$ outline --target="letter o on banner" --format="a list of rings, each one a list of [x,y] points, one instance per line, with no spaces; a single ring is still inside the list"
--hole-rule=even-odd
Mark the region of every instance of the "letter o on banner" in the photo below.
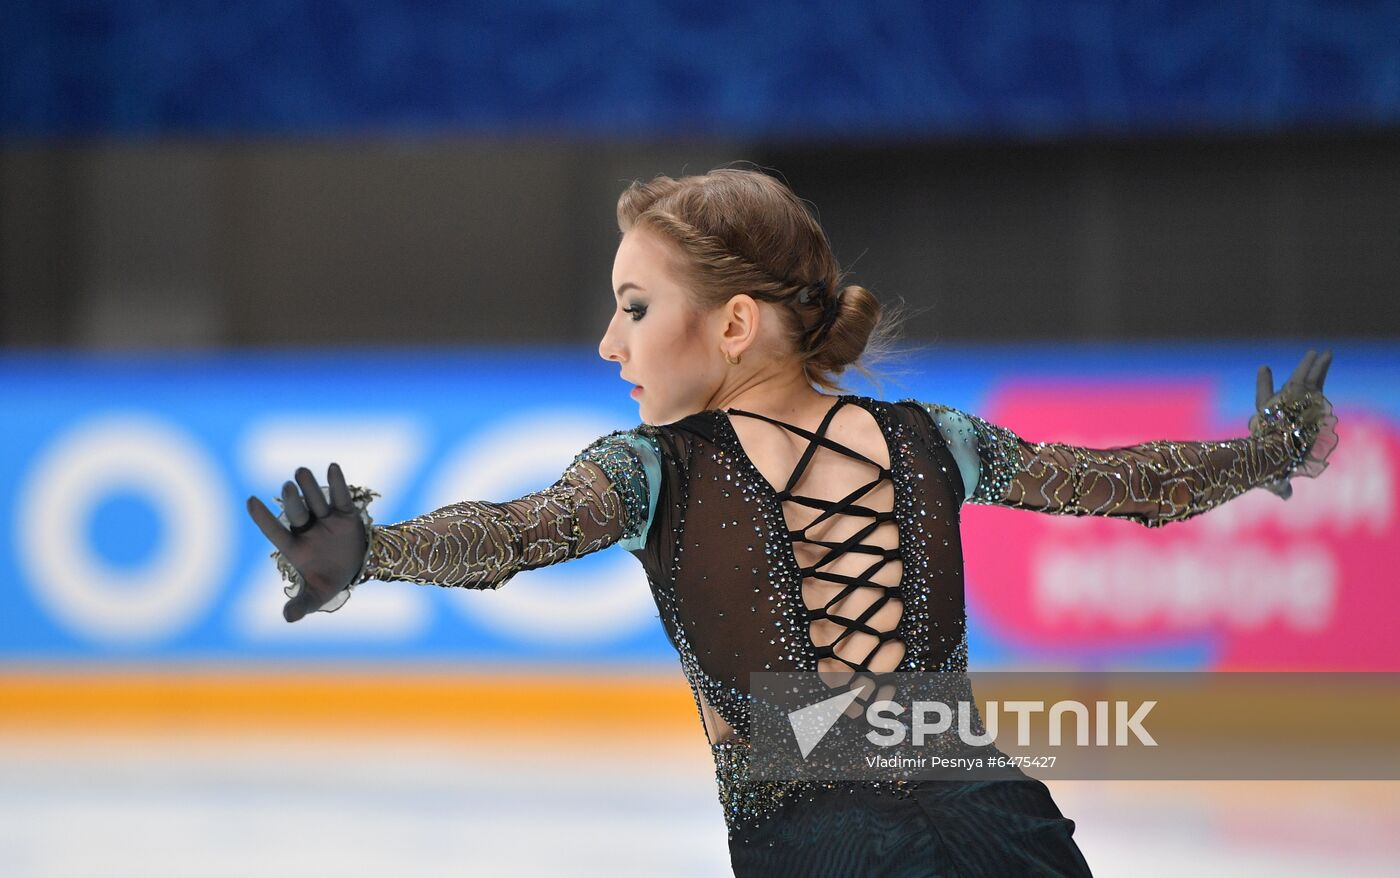
[[[42,451],[17,494],[18,560],[35,597],[61,625],[94,640],[131,645],[145,644],[175,635],[207,607],[227,569],[231,546],[230,501],[216,463],[191,437],[165,421],[143,416],[109,416],[83,422]],[[88,546],[85,522],[98,503],[117,489],[138,492],[156,507],[166,535],[151,560],[135,569],[113,569]]]

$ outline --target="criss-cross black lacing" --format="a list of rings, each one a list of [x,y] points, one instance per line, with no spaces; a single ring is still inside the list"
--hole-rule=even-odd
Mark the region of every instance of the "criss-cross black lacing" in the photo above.
[[[778,500],[822,510],[814,520],[801,529],[788,531],[789,539],[825,547],[827,553],[813,565],[800,567],[803,577],[843,584],[841,591],[820,608],[807,608],[809,621],[827,619],[843,626],[845,630],[828,645],[813,644],[819,658],[835,658],[857,672],[870,675],[878,680],[890,672],[873,672],[868,664],[886,641],[900,637],[898,630],[882,631],[867,624],[892,597],[899,595],[900,586],[873,582],[868,578],[890,561],[902,558],[899,549],[867,544],[861,541],[884,522],[896,520],[894,510],[879,512],[855,502],[893,476],[890,469],[824,435],[836,412],[846,401],[841,398],[828,412],[815,433],[758,413],[729,408],[730,413],[762,419],[808,439],[809,443],[783,489],[777,493]],[[835,501],[792,493],[820,445],[872,465],[879,473],[873,480]],[[834,516],[844,514],[871,518],[871,523],[840,542],[809,539],[806,534],[810,528]],[[856,577],[818,569],[849,551],[879,556],[872,564]],[[835,613],[832,607],[862,587],[879,589],[882,593],[856,619]],[[877,637],[877,642],[861,661],[853,662],[836,653],[835,649],[840,642],[858,631]]]

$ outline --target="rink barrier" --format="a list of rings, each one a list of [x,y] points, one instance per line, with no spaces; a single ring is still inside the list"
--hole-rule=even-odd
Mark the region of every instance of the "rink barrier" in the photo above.
[[[163,670],[118,671],[46,669],[0,671],[0,733],[56,730],[89,731],[94,728],[226,730],[325,724],[329,719],[370,733],[400,730],[499,733],[529,737],[556,735],[561,727],[593,729],[625,724],[643,734],[695,736],[701,732],[695,703],[687,684],[680,676],[577,672],[568,674],[459,672],[357,672],[341,668],[310,671],[217,669],[194,672]]]

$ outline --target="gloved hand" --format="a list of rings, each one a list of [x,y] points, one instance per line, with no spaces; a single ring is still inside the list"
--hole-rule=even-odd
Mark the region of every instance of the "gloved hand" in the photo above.
[[[283,485],[282,500],[288,528],[256,497],[248,497],[248,512],[261,531],[303,579],[300,589],[284,607],[284,618],[290,623],[320,609],[354,581],[361,571],[367,549],[368,532],[360,511],[353,501],[351,491],[338,464],[332,462],[328,469],[329,500],[309,469],[302,467],[295,471],[295,482],[288,481]]]
[[[1305,405],[1306,411],[1303,417],[1322,419],[1331,416],[1331,407],[1322,393],[1323,383],[1332,358],[1332,351],[1326,350],[1319,357],[1314,350],[1309,350],[1284,385],[1275,394],[1271,370],[1267,365],[1261,366],[1257,375],[1256,404],[1258,411],[1250,420],[1251,432],[1258,436],[1267,412],[1273,412],[1285,407]],[[1289,476],[1259,486],[1287,499],[1293,494]],[[1331,449],[1327,448],[1321,456],[1324,460]]]

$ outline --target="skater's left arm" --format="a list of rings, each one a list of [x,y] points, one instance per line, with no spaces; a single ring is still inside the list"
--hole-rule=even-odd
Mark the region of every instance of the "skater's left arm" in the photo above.
[[[1055,514],[1125,518],[1152,528],[1194,517],[1258,486],[1288,498],[1292,476],[1317,477],[1337,441],[1331,404],[1322,393],[1322,383],[1331,359],[1330,351],[1318,357],[1310,350],[1279,394],[1274,394],[1268,366],[1261,367],[1256,395],[1257,412],[1250,421],[1250,436],[1226,441],[1152,441],[1125,447],[1095,449],[1050,442],[1029,443],[1007,428],[994,425],[974,415],[932,403],[922,403],[941,432],[960,467],[967,490],[966,502],[1013,507]]]

